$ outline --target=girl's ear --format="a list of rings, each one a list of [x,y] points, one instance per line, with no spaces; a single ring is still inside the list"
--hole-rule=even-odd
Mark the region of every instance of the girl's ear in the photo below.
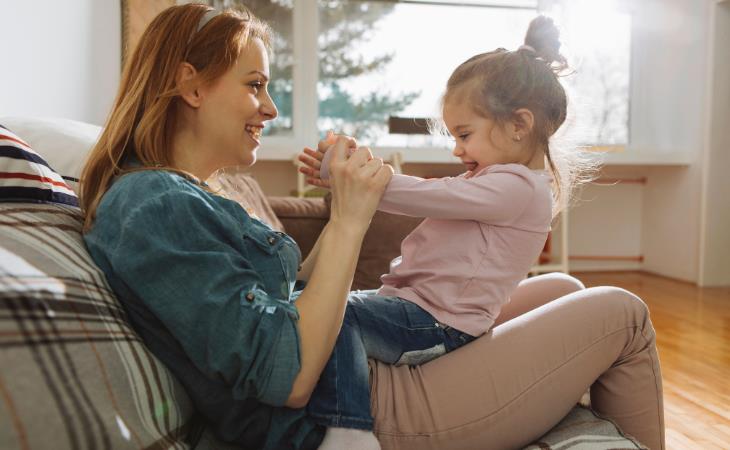
[[[516,110],[513,114],[512,120],[509,123],[509,127],[508,131],[511,133],[514,140],[519,141],[531,133],[535,124],[534,114],[528,108],[521,108]]]
[[[178,67],[175,80],[176,86],[182,100],[189,106],[196,109],[200,107],[202,98],[197,71],[192,65],[186,62],[182,62]]]

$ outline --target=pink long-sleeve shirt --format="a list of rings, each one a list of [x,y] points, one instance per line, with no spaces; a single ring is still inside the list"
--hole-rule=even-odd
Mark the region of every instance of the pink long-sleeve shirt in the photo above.
[[[547,238],[552,218],[551,178],[546,170],[531,170],[520,164],[494,164],[474,174],[470,172],[454,177],[427,179],[403,175],[393,175],[377,209],[390,213],[426,218],[423,222],[402,241],[401,256],[391,261],[389,273],[382,276],[378,294],[403,298],[417,304],[441,322],[476,337],[489,330],[509,297],[537,260]],[[319,175],[326,180],[332,152],[326,152]]]
[[[401,242],[401,256],[391,261],[389,273],[380,277],[383,284],[378,291],[379,295],[398,296],[419,305],[440,322],[475,336],[481,335],[492,326],[503,305],[537,259],[545,243],[552,219],[552,198],[549,175],[545,170],[534,171],[521,164],[499,164],[490,166],[471,176],[467,174],[449,178],[427,179],[395,174],[388,186],[378,208],[385,212],[427,218]]]

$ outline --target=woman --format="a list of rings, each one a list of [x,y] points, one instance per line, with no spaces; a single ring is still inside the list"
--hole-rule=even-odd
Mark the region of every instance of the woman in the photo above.
[[[237,204],[212,193],[203,180],[224,166],[254,164],[262,127],[278,113],[268,93],[268,28],[250,14],[214,11],[205,5],[187,4],[166,9],[148,27],[125,70],[113,110],[84,170],[81,197],[85,212],[85,241],[148,347],[180,378],[198,408],[224,440],[250,448],[336,448],[342,445],[308,417],[304,408],[331,353],[341,325],[349,286],[365,231],[393,171],[362,147],[346,158],[353,139],[339,137],[331,165],[333,202],[330,220],[311,253],[301,264],[298,248],[287,235],[276,233]],[[371,395],[376,434],[383,448],[512,448],[527,444],[557,424],[590,385],[594,407],[651,448],[664,448],[661,382],[653,332],[644,303],[628,292],[613,288],[585,289],[570,277],[555,275],[524,281],[492,332],[431,364],[416,368],[371,365]],[[296,279],[307,281],[304,291],[293,291]]]

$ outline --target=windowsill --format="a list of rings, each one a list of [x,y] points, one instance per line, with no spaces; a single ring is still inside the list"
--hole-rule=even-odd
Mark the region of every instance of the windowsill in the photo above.
[[[689,166],[692,162],[691,154],[676,152],[656,152],[633,150],[626,152],[609,152],[603,153],[603,157],[604,165],[609,166]]]

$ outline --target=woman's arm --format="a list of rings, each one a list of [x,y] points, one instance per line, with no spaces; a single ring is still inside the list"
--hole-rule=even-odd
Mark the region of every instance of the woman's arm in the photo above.
[[[308,283],[296,303],[300,316],[298,324],[301,346],[301,368],[294,382],[287,406],[297,408],[305,406],[333,349],[343,320],[346,303],[364,233],[338,223],[332,223],[322,234],[319,240],[320,249],[312,264],[312,272]]]
[[[297,275],[297,280],[309,281],[319,253],[321,245],[322,237],[326,232],[328,228],[329,223],[327,223],[318,237],[314,245],[307,256],[301,264],[300,268]]]
[[[326,233],[328,223],[323,229],[313,247],[303,262],[297,276],[298,279],[308,282],[310,278],[319,253],[322,239],[322,236]],[[318,145],[318,151],[309,148],[305,149],[315,154],[320,153],[322,155],[326,148],[336,143],[336,137],[332,131],[329,131],[326,138],[320,141]],[[331,187],[329,181],[325,182],[319,186],[328,189]]]
[[[372,158],[368,149],[359,149],[347,159],[344,153],[355,144],[352,139],[340,137],[331,151],[335,152],[331,166],[332,204],[330,221],[318,240],[318,248],[315,254],[307,258],[312,260],[309,281],[296,303],[299,313],[298,325],[301,351],[301,367],[295,379],[286,405],[295,408],[305,406],[332,351],[343,320],[347,296],[350,288],[363,238],[382,194],[392,175],[392,169],[377,158]]]

